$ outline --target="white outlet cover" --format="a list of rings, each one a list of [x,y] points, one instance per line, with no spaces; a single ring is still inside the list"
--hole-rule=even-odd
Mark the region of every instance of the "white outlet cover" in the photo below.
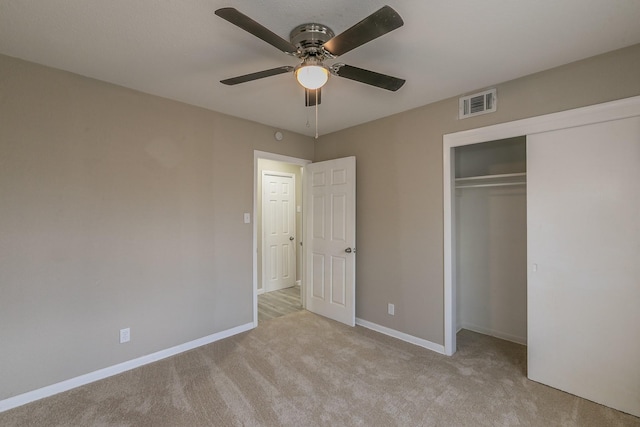
[[[130,341],[130,328],[120,329],[120,343],[125,343]]]

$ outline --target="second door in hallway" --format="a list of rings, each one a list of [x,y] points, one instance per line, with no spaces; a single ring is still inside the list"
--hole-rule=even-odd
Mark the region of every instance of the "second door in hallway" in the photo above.
[[[295,206],[295,176],[273,172],[263,172],[263,233],[264,238],[263,289],[267,292],[289,287],[295,284],[296,273]]]

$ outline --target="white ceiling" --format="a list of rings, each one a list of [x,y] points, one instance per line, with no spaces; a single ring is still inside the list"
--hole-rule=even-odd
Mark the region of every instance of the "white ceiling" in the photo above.
[[[405,25],[328,63],[341,62],[406,79],[407,83],[396,93],[333,76],[323,90],[319,114],[319,132],[325,134],[529,74],[640,42],[640,0],[386,0],[283,0],[279,1],[237,0],[0,0],[0,53],[27,60],[220,112],[308,135],[314,135],[315,109],[304,107],[303,90],[289,73],[235,86],[220,85],[219,80],[283,65],[296,65],[296,60],[215,15],[214,10],[233,6],[287,40],[292,27],[308,22],[318,22],[331,27],[337,35],[387,3],[404,18]]]

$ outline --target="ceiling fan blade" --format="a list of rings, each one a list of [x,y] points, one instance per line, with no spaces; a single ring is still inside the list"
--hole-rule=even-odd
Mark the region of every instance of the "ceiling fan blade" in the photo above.
[[[364,69],[343,64],[336,64],[331,67],[332,73],[338,76],[392,91],[396,91],[405,84],[405,80]]]
[[[255,80],[276,75],[285,73],[293,71],[295,67],[289,66],[284,66],[275,68],[244,75],[222,80],[220,82],[227,85],[234,85]]]
[[[296,53],[297,49],[293,44],[279,36],[257,22],[240,12],[236,9],[231,7],[216,9],[215,14],[250,33],[275,47],[280,50],[286,53],[292,54]]]
[[[309,107],[311,106],[315,106],[321,104],[321,88],[314,90],[306,89],[305,87],[305,106]]]
[[[402,26],[404,23],[399,14],[389,6],[385,6],[345,31],[326,42],[323,46],[326,51],[334,56],[339,56],[366,43]]]

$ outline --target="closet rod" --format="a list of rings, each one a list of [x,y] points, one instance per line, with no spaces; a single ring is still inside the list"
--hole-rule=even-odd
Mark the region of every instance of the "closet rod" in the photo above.
[[[477,184],[459,185],[455,187],[456,189],[469,188],[490,187],[508,186],[521,185],[526,185],[526,182],[511,182],[509,183],[501,183],[481,184]]]
[[[526,176],[526,172],[522,172],[520,173],[499,174],[489,175],[484,175],[465,177],[458,177],[454,179],[457,181],[480,180],[495,179],[501,179],[518,177],[522,177]]]

